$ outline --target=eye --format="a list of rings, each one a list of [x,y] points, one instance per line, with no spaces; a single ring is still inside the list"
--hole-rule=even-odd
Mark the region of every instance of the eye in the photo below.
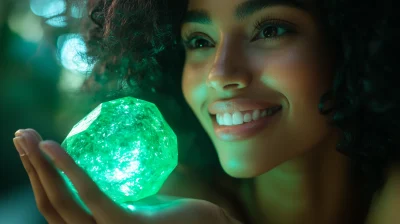
[[[262,39],[269,38],[276,38],[282,36],[286,31],[285,29],[277,26],[268,26],[264,29],[260,31],[263,31],[259,33]]]
[[[263,39],[267,41],[275,41],[281,38],[283,38],[290,34],[296,33],[295,29],[295,25],[285,21],[276,19],[271,19],[268,17],[264,17],[263,19],[256,21],[253,27],[257,32],[257,36],[252,39],[253,42],[259,39]],[[206,50],[208,48],[214,47],[212,43],[203,36],[205,35],[194,32],[191,32],[194,30],[189,30],[183,34],[182,41],[185,48],[190,51],[200,49]]]
[[[255,29],[257,32],[257,36],[254,37],[252,41],[255,41],[259,39],[264,39],[267,41],[273,41],[285,37],[289,34],[295,33],[295,29],[290,24],[289,26],[288,22],[277,20],[268,20],[268,18],[265,22],[265,20],[261,20],[257,21],[254,25]]]
[[[186,34],[184,35],[182,41],[183,41],[183,45],[189,50],[193,50],[203,48],[213,47],[209,40],[205,40],[207,39],[200,37],[204,35],[199,35],[195,33],[193,33],[188,35]]]

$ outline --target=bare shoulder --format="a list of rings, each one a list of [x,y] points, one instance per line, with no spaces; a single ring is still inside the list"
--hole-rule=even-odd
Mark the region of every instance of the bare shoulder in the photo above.
[[[217,205],[221,207],[231,215],[236,218],[240,219],[242,215],[241,212],[243,211],[238,211],[237,207],[230,198],[227,198],[223,196],[216,190],[215,186],[205,182],[198,178],[198,175],[194,174],[190,169],[182,165],[178,165],[178,166],[166,181],[159,193],[159,194],[172,196],[186,198],[198,199],[207,201]]]
[[[396,164],[391,166],[387,174],[387,181],[380,194],[376,199],[374,204],[372,205],[370,213],[367,220],[367,224],[392,224],[397,223],[400,219],[400,164]]]

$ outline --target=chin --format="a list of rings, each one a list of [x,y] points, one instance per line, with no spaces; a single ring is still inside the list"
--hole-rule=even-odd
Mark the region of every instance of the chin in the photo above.
[[[242,161],[235,161],[232,160],[228,161],[220,161],[223,169],[226,173],[232,177],[237,178],[253,178],[263,174],[267,172],[273,168],[271,166],[271,168],[256,166],[257,165],[253,163],[249,163]]]

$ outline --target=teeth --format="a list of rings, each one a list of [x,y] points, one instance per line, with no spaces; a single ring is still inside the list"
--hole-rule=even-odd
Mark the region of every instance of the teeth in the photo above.
[[[250,122],[252,119],[252,115],[248,113],[247,112],[244,116],[244,122]]]
[[[255,120],[258,120],[260,117],[260,110],[254,110],[253,113],[252,117],[254,121]]]
[[[229,113],[225,113],[223,117],[224,124],[228,125],[232,125],[233,124],[232,121],[232,117]]]
[[[264,117],[268,115],[266,114],[271,115],[267,113],[270,113],[266,111],[268,110],[263,110],[261,113],[261,117]],[[270,111],[269,109],[268,111]]]
[[[234,125],[243,124],[243,120],[244,120],[243,116],[241,112],[235,112],[232,117],[233,123]],[[228,116],[230,116],[229,113]]]
[[[238,125],[260,119],[261,118],[267,116],[269,116],[276,111],[277,107],[273,108],[271,108],[263,110],[254,110],[253,112],[247,113],[243,115],[243,113],[238,111],[233,114],[234,115],[227,113],[221,114],[217,114],[216,117],[217,123],[220,125],[224,125],[229,126]]]

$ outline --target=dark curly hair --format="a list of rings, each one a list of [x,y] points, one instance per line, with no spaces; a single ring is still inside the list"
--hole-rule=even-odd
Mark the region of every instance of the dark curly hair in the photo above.
[[[396,57],[390,52],[399,52],[399,34],[395,32],[395,13],[391,0],[374,1],[370,0],[317,0],[317,6],[326,34],[334,44],[337,56],[334,83],[331,90],[322,96],[318,107],[322,115],[333,115],[331,123],[342,130],[344,136],[337,145],[337,150],[351,159],[353,179],[362,178],[367,180],[364,190],[366,196],[371,195],[383,186],[385,179],[385,171],[391,164],[400,162],[398,135],[400,127],[399,110],[399,97],[397,84]],[[82,87],[82,91],[93,92],[99,102],[128,95],[133,95],[150,100],[158,106],[178,136],[182,133],[195,133],[193,142],[180,143],[181,148],[190,147],[190,153],[182,151],[180,161],[198,169],[216,169],[221,170],[210,140],[184,101],[180,87],[185,54],[180,37],[181,22],[187,9],[187,0],[176,1],[160,0],[89,0],[88,5],[89,12],[88,21],[84,26],[89,59],[95,64],[95,69]],[[328,100],[335,102],[331,108],[325,109]],[[187,122],[180,122],[181,117],[188,118]],[[166,97],[170,97],[168,103],[164,103]],[[209,172],[215,174],[220,172]]]

